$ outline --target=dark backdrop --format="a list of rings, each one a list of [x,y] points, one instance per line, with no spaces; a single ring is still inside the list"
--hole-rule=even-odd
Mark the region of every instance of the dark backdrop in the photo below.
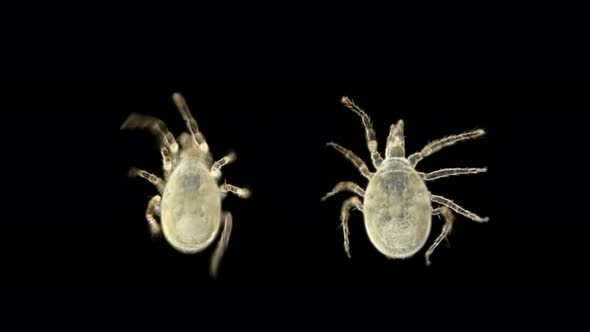
[[[585,144],[587,137],[583,111],[588,109],[587,84],[564,82],[490,81],[217,81],[44,81],[6,81],[0,93],[3,122],[4,210],[0,251],[3,287],[109,287],[207,289],[242,287],[274,287],[368,288],[449,287],[470,288],[587,286],[586,265],[589,224],[585,214]],[[350,96],[372,117],[382,153],[390,125],[401,118],[405,121],[406,149],[408,156],[433,139],[477,128],[486,129],[488,135],[441,150],[419,164],[419,170],[427,172],[446,167],[489,167],[489,173],[441,179],[428,184],[432,192],[452,199],[473,212],[490,217],[490,223],[479,224],[458,215],[448,248],[441,244],[432,257],[432,267],[424,266],[423,250],[408,260],[389,260],[377,252],[367,238],[360,213],[353,212],[350,224],[352,260],[345,257],[339,225],[340,203],[350,195],[343,193],[323,203],[318,199],[339,181],[352,180],[364,187],[367,182],[348,161],[324,144],[332,140],[354,151],[370,165],[361,119],[338,103],[342,96]],[[144,131],[121,132],[118,127],[132,111],[162,118],[176,136],[186,128],[170,97],[175,90],[183,93],[217,160],[230,151],[237,152],[238,161],[224,168],[224,178],[234,185],[250,187],[254,195],[246,201],[228,195],[222,206],[234,214],[234,226],[229,248],[221,264],[218,281],[209,280],[208,265],[213,248],[192,256],[175,252],[163,239],[151,240],[144,217],[145,206],[156,190],[145,180],[127,178],[128,168],[135,166],[161,175],[157,138]],[[441,222],[435,217],[429,245],[440,230]]]

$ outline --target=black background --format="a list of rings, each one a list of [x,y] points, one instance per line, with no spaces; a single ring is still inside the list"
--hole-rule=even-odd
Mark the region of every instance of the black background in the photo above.
[[[5,201],[0,258],[3,267],[2,284],[4,288],[115,288],[216,290],[254,287],[269,291],[278,288],[367,289],[393,289],[454,287],[468,293],[475,288],[586,287],[589,274],[586,269],[588,226],[584,193],[586,125],[582,112],[588,108],[587,83],[508,81],[275,81],[225,80],[194,81],[170,80],[132,81],[46,80],[6,82],[1,92],[3,116]],[[433,139],[477,128],[486,129],[485,137],[446,148],[419,163],[419,171],[431,171],[446,167],[489,167],[489,173],[441,179],[428,184],[432,192],[452,199],[473,212],[490,217],[490,223],[479,224],[458,215],[448,249],[442,244],[432,257],[433,266],[425,267],[422,251],[409,260],[388,260],[376,251],[367,238],[359,212],[351,214],[351,260],[345,257],[339,225],[340,204],[349,194],[341,194],[322,204],[319,199],[339,181],[352,180],[365,187],[366,181],[350,163],[324,143],[334,141],[352,150],[371,165],[360,118],[339,104],[342,96],[351,97],[372,117],[382,152],[390,125],[401,118],[405,121],[406,151],[409,155]],[[160,117],[176,135],[187,129],[170,98],[175,90],[183,93],[217,160],[230,151],[237,152],[238,161],[224,168],[224,177],[232,184],[249,187],[254,194],[247,201],[228,195],[222,206],[234,214],[233,233],[216,282],[207,273],[212,248],[194,256],[175,252],[163,238],[151,241],[144,217],[147,200],[157,192],[147,181],[126,177],[132,165],[161,175],[157,139],[145,131],[119,131],[119,126],[132,111]],[[434,217],[430,244],[440,229],[442,223]]]
[[[337,325],[402,329],[401,321],[409,318],[412,330],[432,323],[436,328],[525,328],[553,321],[560,329],[585,319],[587,279],[588,227],[586,202],[587,82],[543,81],[539,79],[587,79],[586,19],[578,8],[536,5],[417,4],[416,8],[363,8],[359,5],[270,7],[247,2],[242,7],[223,2],[218,9],[201,4],[167,9],[159,4],[109,7],[30,5],[20,11],[3,7],[0,34],[0,102],[2,150],[3,212],[0,233],[0,322],[16,316],[19,328],[28,323],[45,327],[73,323],[77,332],[105,321],[109,329],[151,327],[157,318],[189,325],[214,324],[216,328],[270,325],[275,331],[289,328],[334,330]],[[486,137],[442,150],[420,163],[419,170],[430,171],[445,167],[489,167],[489,173],[442,179],[428,185],[430,189],[491,220],[485,226],[458,216],[448,248],[441,246],[432,257],[433,266],[424,267],[423,250],[410,260],[392,261],[383,257],[369,244],[358,212],[351,217],[351,260],[345,257],[337,218],[345,193],[323,204],[318,199],[339,181],[350,180],[365,184],[365,179],[339,154],[324,145],[335,140],[369,162],[361,121],[338,102],[344,94],[351,97],[372,116],[382,152],[390,124],[401,118],[406,122],[406,148],[408,155],[435,138],[477,128],[487,129]],[[131,111],[161,117],[176,135],[185,128],[169,97],[178,90],[184,94],[217,159],[233,149],[239,160],[224,169],[224,176],[235,185],[251,187],[254,196],[247,201],[228,196],[223,207],[234,214],[234,231],[217,282],[207,276],[211,249],[197,255],[180,255],[163,240],[151,241],[143,215],[148,199],[156,190],[147,182],[125,176],[133,165],[159,174],[160,161],[156,139],[146,132],[122,132],[117,129]],[[435,218],[431,240],[442,225]]]

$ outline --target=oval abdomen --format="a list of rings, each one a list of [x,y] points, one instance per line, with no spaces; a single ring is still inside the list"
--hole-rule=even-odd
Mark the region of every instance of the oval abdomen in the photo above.
[[[423,247],[430,233],[432,210],[430,200],[430,195],[423,181],[405,159],[388,160],[374,176],[369,183],[364,200],[364,206],[365,226],[369,237],[374,246],[383,254],[391,258],[403,258],[411,256]]]
[[[164,235],[168,242],[179,251],[187,253],[193,253],[204,249],[212,242],[217,234],[220,225],[221,195],[216,182],[205,167],[196,159],[188,159],[180,162],[170,177],[166,185],[161,202],[161,222]]]

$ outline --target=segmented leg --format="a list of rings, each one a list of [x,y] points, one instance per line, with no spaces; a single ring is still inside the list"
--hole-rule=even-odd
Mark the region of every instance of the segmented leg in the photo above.
[[[441,242],[445,239],[447,239],[448,234],[451,232],[454,220],[454,216],[450,210],[446,207],[441,207],[443,208],[438,208],[433,211],[439,211],[436,213],[442,215],[445,223],[444,224],[441,232],[429,248],[425,254],[426,264],[428,266],[432,265],[429,258],[434,251]]]
[[[221,260],[228,246],[233,224],[231,212],[225,212],[224,215],[223,226],[223,230],[220,239],[219,239],[214,253],[211,259],[210,270],[211,277],[215,279],[217,276],[218,268]]]
[[[246,198],[250,197],[251,193],[250,190],[244,188],[240,188],[230,184],[225,183],[219,187],[222,193],[225,193],[230,192],[236,195],[241,198]]]
[[[351,161],[359,171],[360,171],[362,175],[368,179],[371,179],[372,175],[365,163],[357,156],[351,151],[347,149],[346,149],[335,143],[331,142],[326,145],[333,147],[334,148],[342,154],[344,155],[344,157]]]
[[[477,222],[485,222],[490,221],[488,217],[483,218],[463,208],[452,201],[444,197],[436,195],[431,195],[431,201],[442,205],[447,207],[460,214],[468,218]]]
[[[344,201],[341,210],[341,223],[343,231],[344,239],[344,246],[345,252],[348,258],[351,258],[350,251],[349,234],[349,230],[348,223],[350,215],[350,209],[355,208],[363,213],[363,207],[361,202],[359,198],[354,196]]]
[[[173,135],[169,131],[164,122],[157,118],[150,116],[143,115],[135,113],[132,113],[121,126],[120,129],[148,129],[154,134],[160,137],[161,143],[170,150],[172,161],[175,161],[178,151],[178,145]]]
[[[457,135],[452,135],[432,142],[428,144],[419,152],[417,152],[408,157],[410,164],[415,167],[418,162],[424,158],[438,151],[443,148],[454,144],[460,141],[462,141],[476,138],[485,134],[485,130],[475,130],[473,131],[467,132]]]
[[[359,185],[353,182],[341,182],[337,183],[333,190],[325,195],[325,196],[321,198],[321,201],[325,201],[328,198],[335,195],[336,194],[343,191],[350,191],[356,194],[361,197],[364,197],[365,192],[364,191]]]
[[[165,186],[165,182],[160,178],[153,174],[146,171],[135,168],[131,168],[129,172],[129,176],[133,177],[138,176],[143,178],[155,185],[159,193],[162,194]]]
[[[168,177],[173,167],[172,161],[169,150],[166,147],[162,146],[161,149],[161,153],[162,157],[163,167],[165,178],[166,179],[168,179]]]
[[[211,173],[213,177],[218,178],[222,175],[221,174],[220,169],[224,166],[236,160],[236,154],[232,152],[214,163],[211,168]]]
[[[450,176],[459,175],[471,174],[475,174],[485,172],[487,172],[487,168],[449,168],[447,169],[443,169],[432,172],[424,175],[424,180],[429,181]]]
[[[376,135],[369,117],[367,114],[350,99],[348,97],[344,97],[340,100],[345,106],[361,117],[363,125],[365,129],[366,133],[366,137],[368,148],[371,154],[371,158],[374,166],[377,170],[382,163],[383,159],[377,149],[377,144]]]
[[[161,199],[160,195],[156,195],[151,198],[148,204],[145,215],[148,222],[149,229],[152,237],[156,237],[160,234],[161,230],[159,223],[155,220],[154,214],[160,217],[160,203]]]
[[[185,121],[188,128],[194,140],[199,147],[201,151],[206,152],[210,151],[203,135],[199,130],[198,126],[196,121],[191,114],[190,110],[188,106],[184,97],[179,93],[173,93],[173,100]]]
[[[446,209],[446,207],[438,207],[438,208],[433,209],[432,214],[433,216],[437,216],[441,214],[444,208]],[[449,238],[445,238],[445,242],[447,247],[450,247],[450,243],[448,239]]]

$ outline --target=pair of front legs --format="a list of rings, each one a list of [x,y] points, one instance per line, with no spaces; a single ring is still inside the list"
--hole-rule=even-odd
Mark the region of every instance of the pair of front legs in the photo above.
[[[178,142],[162,120],[151,116],[134,113],[130,114],[119,129],[147,129],[159,138],[161,145],[161,153],[163,160],[164,178],[167,179],[180,160],[180,148],[187,149],[191,146],[197,146],[200,152],[206,155],[207,159],[211,158],[208,145],[202,133],[199,129],[196,121],[193,117],[183,96],[177,92],[173,96],[173,100],[186,124],[190,134],[182,133],[178,138]],[[213,165],[212,169],[212,173],[217,179],[220,175],[218,170],[224,165],[235,159],[235,154],[230,154]]]

